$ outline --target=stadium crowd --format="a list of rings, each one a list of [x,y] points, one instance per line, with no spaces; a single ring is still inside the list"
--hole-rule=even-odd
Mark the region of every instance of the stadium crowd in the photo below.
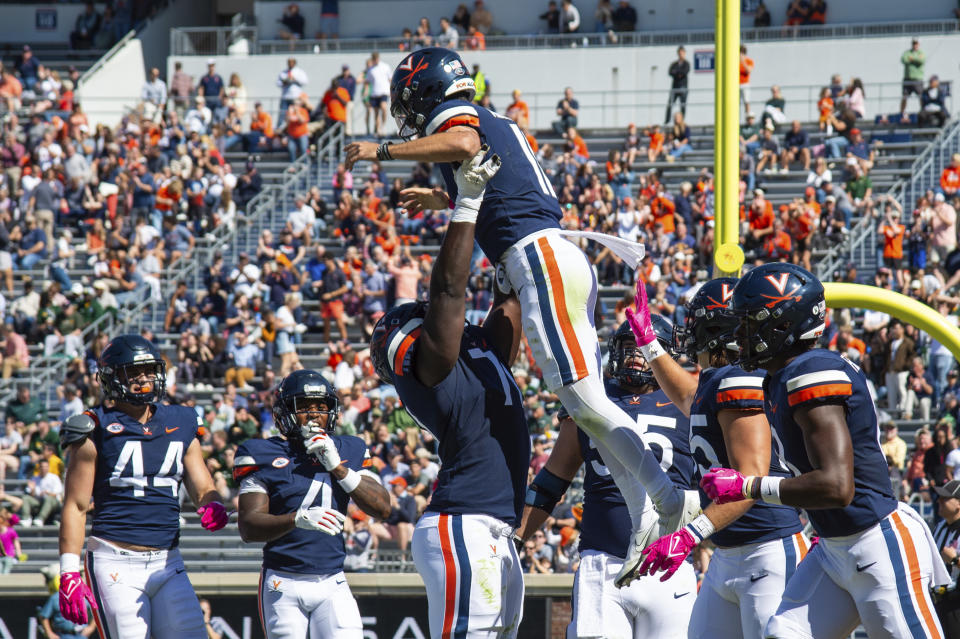
[[[5,294],[0,294],[0,369],[5,380],[30,368],[30,345],[41,344],[48,355],[61,349],[70,360],[55,419],[24,385],[5,410],[4,434],[0,437],[0,476],[30,480],[23,491],[0,495],[0,540],[5,546],[4,571],[18,554],[13,526],[47,525],[56,519],[63,491],[57,423],[97,401],[96,359],[110,337],[102,333],[85,345],[81,329],[102,315],[149,298],[166,309],[162,331],[178,335],[168,355],[167,401],[193,407],[205,423],[204,451],[220,492],[237,499],[231,468],[236,447],[246,439],[273,435],[272,390],[281,377],[301,367],[298,344],[317,339],[327,344],[323,369],[341,395],[340,430],[364,437],[393,503],[391,519],[375,523],[359,511],[351,513],[349,545],[353,570],[372,569],[371,551],[381,539],[393,539],[406,554],[415,521],[428,502],[438,469],[435,442],[405,411],[392,388],[379,384],[364,344],[350,341],[350,336],[368,338],[376,321],[390,306],[427,297],[432,262],[420,247],[438,244],[449,220],[446,210],[407,215],[401,205],[403,188],[434,186],[433,167],[417,164],[406,179],[389,179],[378,162],[355,175],[340,165],[329,183],[300,194],[278,234],[264,229],[253,254],[241,253],[234,264],[219,255],[204,270],[204,290],[193,291],[182,281],[168,300],[162,296],[161,280],[175,278],[177,260],[190,260],[198,242],[219,225],[242,226],[246,206],[264,187],[256,154],[282,148],[296,159],[325,127],[345,120],[353,99],[367,104],[367,132],[377,134],[386,120],[383,64],[375,53],[358,79],[345,67],[314,104],[307,94],[307,77],[292,57],[277,78],[283,101],[276,123],[260,102],[250,103],[239,74],[224,82],[212,60],[205,75],[193,80],[179,68],[167,84],[152,70],[140,105],[117,126],[90,122],[73,96],[77,81],[39,72],[32,83],[22,64],[4,67],[0,96],[6,99],[0,154],[0,266]],[[878,147],[865,141],[857,125],[864,115],[862,82],[833,77],[822,93],[819,127],[830,135],[821,146],[810,144],[811,127],[789,119],[787,105],[775,86],[759,118],[749,108],[741,132],[741,241],[751,263],[785,259],[811,268],[812,252],[843,243],[858,219],[876,224],[883,267],[867,282],[850,266],[833,279],[871,284],[914,297],[955,319],[960,306],[956,208],[960,205],[960,155],[933,188],[906,211],[894,199],[873,192],[870,176]],[[590,160],[588,141],[577,129],[580,105],[570,87],[558,102],[552,142],[537,143],[520,90],[505,111],[526,134],[563,207],[563,227],[611,234],[646,244],[647,254],[637,274],[601,245],[586,245],[602,286],[623,288],[621,301],[597,312],[604,335],[623,321],[636,276],[646,283],[653,310],[682,324],[685,304],[710,274],[714,228],[714,183],[708,167],[673,188],[662,181],[662,168],[694,149],[682,106],[665,126],[627,127],[621,149],[611,150],[604,165]],[[891,479],[903,499],[951,479],[960,468],[956,426],[960,385],[953,358],[944,346],[881,312],[834,312],[824,342],[859,363],[871,378],[884,418]],[[522,552],[526,571],[574,571],[579,510],[575,489]],[[557,398],[541,388],[538,370],[526,351],[512,371],[524,395],[533,447],[530,477],[543,466],[557,435]],[[493,267],[476,251],[469,293],[467,321],[480,322],[491,300]],[[795,170],[807,173],[806,184],[789,202],[775,208],[762,187],[769,175]],[[911,448],[899,436],[894,419],[924,423]],[[934,75],[919,96],[947,112]],[[69,269],[84,260],[94,271],[90,281],[71,279]],[[224,152],[239,147],[251,155],[243,166],[230,166]],[[638,174],[634,164],[645,160],[657,166]],[[489,106],[489,90],[478,92],[478,102]],[[442,24],[463,26],[456,14]]]

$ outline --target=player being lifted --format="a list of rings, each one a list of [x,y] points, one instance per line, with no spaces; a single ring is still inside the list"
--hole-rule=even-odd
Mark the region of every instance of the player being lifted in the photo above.
[[[509,369],[520,348],[520,312],[517,298],[498,293],[482,327],[465,324],[465,292],[469,273],[476,217],[486,183],[500,165],[496,155],[481,165],[485,148],[457,169],[458,200],[431,277],[429,303],[409,303],[392,309],[378,321],[370,341],[371,358],[381,380],[394,385],[409,414],[438,440],[441,468],[430,503],[415,527],[412,543],[413,559],[427,589],[430,635],[436,639],[451,637],[516,637],[522,614],[523,586],[522,570],[512,538],[522,513],[530,449],[522,396]]]
[[[689,631],[690,639],[761,637],[766,623],[776,610],[785,585],[808,550],[797,511],[791,507],[751,500],[734,504],[709,504],[699,518],[682,530],[659,540],[646,550],[639,574],[653,574],[662,569],[667,580],[697,544],[709,535],[716,548],[694,606]],[[763,412],[763,371],[748,372],[730,363],[736,321],[725,310],[737,282],[735,278],[718,278],[704,283],[686,306],[686,323],[676,331],[677,346],[703,368],[698,380],[687,373],[670,357],[659,356],[651,362],[654,374],[665,392],[682,412],[690,417],[691,447],[701,475],[714,466],[732,466],[744,473],[784,477],[790,474],[773,450],[770,426]],[[628,314],[637,335],[649,335],[644,312],[647,307],[645,288],[637,286],[637,312]]]
[[[407,55],[394,72],[391,87],[391,108],[404,138],[419,137],[401,144],[358,142],[346,146],[348,168],[358,161],[400,159],[439,163],[450,196],[438,189],[407,189],[402,204],[410,211],[445,208],[457,195],[453,164],[471,158],[484,143],[504,160],[503,168],[489,182],[477,222],[476,240],[488,259],[498,267],[498,288],[516,293],[521,306],[523,328],[548,388],[556,393],[577,424],[589,433],[609,461],[615,457],[652,498],[657,514],[644,501],[629,504],[635,537],[624,569],[633,569],[640,561],[639,551],[658,535],[675,531],[699,513],[699,496],[696,491],[680,491],[673,485],[641,437],[636,423],[606,396],[600,372],[600,352],[593,320],[598,285],[591,263],[581,250],[560,235],[561,210],[553,189],[516,123],[472,103],[475,86],[459,54],[442,48],[425,48]],[[600,236],[616,251],[637,250],[637,246],[609,236]],[[619,485],[629,478],[614,476]]]
[[[793,476],[745,475],[731,468],[713,468],[700,481],[707,494],[718,504],[749,499],[806,509],[820,540],[790,579],[776,613],[768,623],[763,637],[778,639],[845,638],[861,622],[871,638],[943,638],[930,598],[929,587],[950,582],[927,526],[914,510],[894,497],[880,445],[876,411],[863,372],[839,353],[815,347],[823,331],[826,308],[823,286],[810,272],[789,263],[772,263],[756,267],[739,280],[728,306],[739,322],[735,337],[740,350],[739,363],[746,371],[765,367],[765,409]]]
[[[283,379],[274,394],[274,420],[282,437],[246,440],[236,451],[233,474],[239,485],[239,530],[245,542],[266,542],[263,551],[263,567],[258,594],[259,612],[267,639],[337,638],[358,639],[362,636],[361,616],[343,573],[345,546],[342,532],[348,502],[352,498],[361,510],[382,520],[390,516],[389,496],[374,473],[363,469],[372,464],[364,441],[357,437],[333,434],[339,417],[339,401],[335,389],[319,372],[299,369]]]
[[[692,564],[684,563],[675,579],[665,584],[651,577],[639,579],[618,591],[614,579],[620,569],[630,544],[630,521],[621,487],[615,485],[602,457],[589,438],[565,412],[560,411],[560,432],[549,459],[528,489],[523,524],[519,533],[524,540],[540,528],[580,468],[585,462],[583,514],[579,548],[581,558],[575,579],[573,598],[573,617],[567,632],[567,637],[655,637],[659,639],[685,639],[696,594],[696,579]],[[689,448],[689,421],[658,387],[656,380],[638,349],[631,328],[624,322],[608,341],[607,395],[642,426],[644,439],[660,460],[660,464],[675,484],[684,489],[695,486],[695,463]],[[653,314],[652,319],[657,338],[666,351],[673,355],[673,326],[666,318]]]
[[[86,623],[85,599],[91,602],[101,638],[207,639],[200,604],[185,571],[179,550],[180,514],[179,491],[182,478],[207,530],[216,531],[226,525],[228,517],[203,458],[197,433],[200,420],[191,408],[159,404],[165,392],[165,364],[155,346],[139,335],[122,335],[111,340],[98,359],[98,377],[106,403],[65,420],[61,428],[61,444],[68,454],[65,493],[59,539],[61,576],[60,605],[62,616],[76,623]],[[93,524],[85,555],[86,583],[80,577],[80,559],[91,498],[93,502]]]

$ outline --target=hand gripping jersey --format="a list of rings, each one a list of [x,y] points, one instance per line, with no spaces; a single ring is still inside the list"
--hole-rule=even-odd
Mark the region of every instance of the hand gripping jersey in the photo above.
[[[644,442],[649,446],[674,484],[683,489],[690,489],[694,487],[695,463],[689,447],[689,420],[661,390],[642,395],[635,395],[625,390],[616,383],[608,379],[606,386],[607,395],[632,418],[636,420],[641,429]],[[629,546],[632,526],[626,503],[599,453],[585,432],[578,428],[577,433],[583,459],[586,466],[584,480],[584,497],[580,551],[595,550],[623,559]],[[566,418],[565,411],[561,411],[559,418]]]
[[[108,540],[165,549],[176,547],[179,539],[180,517],[179,491],[183,474],[183,457],[188,447],[196,438],[200,421],[196,413],[188,407],[154,404],[155,412],[146,425],[120,411],[99,407],[86,412],[97,424],[90,436],[97,450],[96,472],[93,491],[94,509],[91,535]]]
[[[300,448],[279,437],[273,437],[265,440],[250,439],[239,446],[235,455],[234,476],[238,481],[252,479],[264,489],[269,498],[269,512],[275,516],[314,506],[329,507],[346,514],[349,496],[319,463]],[[263,568],[296,573],[327,575],[342,571],[345,554],[345,543],[342,535],[328,535],[315,531],[295,528],[284,536],[266,543],[263,548]],[[365,442],[358,437],[332,435],[343,463],[349,468],[359,471],[370,463]]]
[[[763,370],[747,372],[738,367],[730,365],[702,371],[690,414],[691,448],[697,463],[699,477],[713,467],[732,467],[725,447],[722,428],[717,416],[722,409],[763,409]],[[782,538],[800,532],[802,528],[796,508],[758,501],[742,516],[725,528],[712,534],[711,540],[720,547],[733,547]],[[786,477],[792,476],[787,466],[780,460],[775,439],[772,432],[770,469],[768,475]]]
[[[482,514],[492,516],[513,526],[518,526],[523,509],[530,452],[530,443],[521,394],[508,367],[488,343],[482,327],[468,326],[464,330],[459,359],[447,377],[433,388],[426,387],[417,380],[412,369],[412,353],[416,350],[419,327],[414,328],[403,338],[403,344],[392,352],[395,385],[401,400],[413,418],[438,439],[441,464],[437,486],[427,510],[447,514]]]
[[[884,454],[880,447],[880,436],[876,412],[862,370],[834,351],[815,349],[799,355],[780,371],[768,376],[764,383],[766,413],[780,440],[785,461],[796,475],[814,470],[807,455],[801,427],[793,420],[793,412],[800,407],[827,403],[843,405],[853,447],[855,492],[853,502],[845,508],[807,510],[810,520],[820,537],[833,537],[851,535],[873,526],[897,508],[897,502],[893,495]]]
[[[514,121],[464,100],[450,100],[442,103],[429,114],[425,131],[427,135],[444,131],[454,126],[469,126],[477,130],[483,143],[490,147],[490,153],[497,153],[503,161],[500,170],[487,184],[476,227],[476,239],[487,258],[496,263],[504,251],[522,238],[539,231],[559,228],[561,210],[551,183],[535,157],[523,133]],[[457,192],[452,163],[439,164],[450,198],[456,200]]]

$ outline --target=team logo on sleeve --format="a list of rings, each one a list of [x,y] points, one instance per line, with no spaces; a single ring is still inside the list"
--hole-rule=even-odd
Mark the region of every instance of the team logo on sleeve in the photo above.
[[[106,428],[107,431],[113,434],[118,434],[124,431],[124,426],[117,422],[109,424]]]
[[[147,426],[143,426],[142,428],[143,434],[148,436],[152,436],[152,430],[151,428]]]
[[[276,468],[283,468],[289,464],[289,459],[284,457],[276,457],[272,462],[272,466]]]

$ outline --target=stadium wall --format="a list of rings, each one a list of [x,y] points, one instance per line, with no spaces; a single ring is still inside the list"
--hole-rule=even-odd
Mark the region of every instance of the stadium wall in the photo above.
[[[367,639],[423,638],[429,636],[426,600],[420,575],[404,573],[351,573],[346,575],[352,591],[357,599]],[[236,639],[259,639],[263,637],[257,610],[258,573],[198,573],[190,576],[198,596],[209,598],[214,616],[220,616],[234,634],[224,633]],[[570,617],[569,599],[572,591],[573,575],[525,575],[526,589],[524,616],[517,636],[521,639],[542,639],[546,637],[564,637],[563,631]],[[41,575],[0,575],[0,639],[33,639],[38,636],[30,630],[36,627],[37,607],[42,605],[48,596]]]
[[[354,0],[339,4],[341,37],[399,36],[404,26],[414,29],[420,17],[427,17],[436,32],[439,27],[439,17],[452,15],[457,3],[450,0]],[[950,18],[956,3],[951,0],[926,0],[906,6],[901,0],[870,0],[868,13],[863,2],[830,2],[828,10],[828,24],[917,20],[941,20]],[[631,2],[638,12],[638,30],[649,31],[712,29],[714,24],[714,0],[635,0]],[[547,2],[518,2],[514,0],[486,0],[486,5],[494,17],[494,30],[514,34],[545,33],[546,22],[537,18],[546,8]],[[275,1],[255,2],[254,12],[263,38],[274,39],[279,29],[279,20],[288,3]],[[320,4],[318,0],[298,2],[306,22],[305,31],[309,38],[319,29]],[[581,32],[594,32],[597,0],[579,0],[575,3],[581,14]],[[766,0],[775,26],[784,22],[788,0]],[[743,27],[753,27],[752,13],[743,15]]]
[[[511,90],[521,88],[531,109],[532,128],[548,128],[564,85],[572,86],[581,104],[580,127],[620,127],[631,121],[644,125],[662,121],[669,88],[668,66],[677,54],[672,46],[651,47],[624,47],[463,51],[467,65],[480,64],[492,88],[492,103],[501,111],[509,104]],[[909,36],[834,40],[785,41],[751,44],[748,53],[757,63],[752,79],[752,110],[760,112],[773,84],[780,84],[784,90],[787,117],[809,121],[815,119],[819,88],[829,83],[831,73],[840,73],[846,83],[855,75],[865,84],[867,117],[897,111],[900,99],[901,55],[910,45]],[[259,98],[275,117],[280,93],[275,81],[288,56],[279,54],[243,57],[215,57],[218,71],[226,81],[230,73],[238,72],[252,101]],[[308,94],[315,103],[344,63],[356,74],[362,73],[368,53],[323,53],[297,55],[298,63],[309,75]],[[960,35],[922,37],[920,46],[927,56],[926,73],[960,86],[956,52],[960,50]],[[713,122],[713,71],[691,72],[687,120],[693,125]],[[206,56],[175,56],[167,60],[167,78],[172,74],[174,61],[183,61],[184,70],[196,78],[206,72]],[[404,54],[398,51],[381,55],[386,63],[394,67]],[[713,47],[690,47],[687,54],[692,59],[702,51],[708,59]],[[916,112],[919,100],[913,97],[909,108]]]
[[[141,91],[146,78],[142,45],[140,39],[132,38],[111,51],[111,55],[104,60],[97,70],[86,77],[80,85],[78,97],[90,122],[98,122],[116,124],[126,112],[136,107],[140,99]]]
[[[69,35],[73,30],[77,18],[85,9],[84,3],[43,5],[34,3],[21,5],[3,3],[0,8],[0,42],[7,43],[63,43],[65,49],[69,40]],[[105,4],[96,2],[95,6],[98,12],[102,14]]]

